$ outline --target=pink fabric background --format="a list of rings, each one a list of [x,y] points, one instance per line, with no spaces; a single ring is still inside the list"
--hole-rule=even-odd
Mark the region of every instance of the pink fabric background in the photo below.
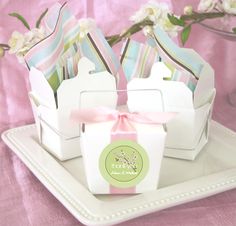
[[[12,152],[11,152],[0,139],[0,225],[11,226],[15,225],[26,226],[52,226],[81,225],[46,189]],[[195,26],[187,46],[193,48],[200,53],[202,57],[209,61],[216,71],[216,79],[217,97],[213,116],[215,120],[236,131],[236,108],[228,104],[228,94],[236,90],[236,74],[235,70],[236,54],[236,43],[227,41],[222,39],[217,36],[206,31],[199,26]],[[134,226],[135,225],[192,226],[207,225],[224,225],[231,226],[236,225],[236,189],[219,195],[166,210],[133,220],[124,225]],[[33,122],[32,114],[27,95],[29,87],[27,69],[17,63],[16,57],[8,55],[0,60],[0,133],[6,129]],[[114,0],[110,1],[106,0],[69,0],[68,3],[78,18],[83,17],[94,17],[106,35],[119,32],[124,28],[128,26],[128,18],[146,0]],[[14,11],[22,13],[30,22],[32,27],[36,19],[44,9],[52,5],[57,0],[24,0],[20,1],[8,0],[1,0],[0,5],[0,42],[6,42],[10,36],[12,31],[17,30],[24,31],[24,28],[15,19],[8,16],[7,14]],[[173,7],[176,12],[181,12],[184,6],[191,3],[195,5],[199,1],[193,0],[179,0],[173,2]]]

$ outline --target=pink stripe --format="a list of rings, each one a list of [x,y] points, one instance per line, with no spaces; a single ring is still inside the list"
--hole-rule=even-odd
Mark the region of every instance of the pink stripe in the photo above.
[[[49,66],[50,68],[52,64],[55,64],[58,58],[63,50],[64,46],[63,37],[58,47],[56,47],[56,52],[52,53],[54,54],[50,56],[46,61],[42,62],[42,61],[35,65],[37,67],[41,70],[44,71],[48,70]],[[75,24],[76,21],[74,19],[72,20],[67,24],[63,30],[65,29],[67,32],[71,30]],[[67,33],[65,32],[64,32],[65,34]],[[50,42],[49,44],[51,44]]]
[[[30,60],[34,54],[38,53],[41,49],[46,48],[51,45],[51,44],[54,40],[56,35],[57,35],[59,29],[62,22],[61,19],[62,21],[63,10],[64,12],[65,8],[63,8],[60,13],[59,17],[58,22],[56,25],[55,29],[51,35],[42,41],[30,50],[25,56],[26,61]],[[66,21],[65,26],[62,27],[63,31],[63,36],[66,36],[67,33],[74,28],[77,24],[77,21],[72,15],[67,22]]]
[[[125,188],[118,188],[111,185],[110,184],[110,188],[109,189],[111,194],[132,194],[136,193],[136,189],[135,187]]]
[[[92,31],[90,32],[89,32],[97,47],[105,60],[109,67],[113,75],[116,75],[117,71],[116,72],[115,66],[110,55],[104,45],[99,37],[97,36],[96,31]]]
[[[145,70],[145,65],[146,61],[145,63],[144,58],[146,49],[142,44],[141,46],[141,52],[138,64],[138,69],[140,70],[136,71],[139,73],[137,73],[138,77],[143,77],[143,74]],[[143,63],[145,64],[142,64]]]
[[[111,134],[111,141],[122,140],[128,140],[137,141],[137,136],[136,131],[132,131],[133,133],[128,132],[128,134],[121,133]]]
[[[133,126],[129,126],[127,119],[126,119],[122,117],[118,120],[118,123],[116,123],[111,132],[111,142],[119,140],[128,140],[137,141],[137,133],[134,127]],[[110,193],[113,194],[131,194],[136,192],[136,187],[124,188],[120,188],[110,185]],[[116,128],[116,131],[113,131],[114,128]],[[127,124],[125,127],[124,124]]]
[[[54,54],[49,57],[46,61],[41,63],[40,61],[38,64],[34,65],[43,72],[45,72],[50,67],[54,64],[55,64],[57,60],[59,55],[60,55],[63,50],[64,43],[62,42],[61,42],[59,47],[58,47],[56,52],[54,52]]]
[[[66,34],[76,26],[78,25],[78,22],[74,19],[76,18],[71,17],[69,22],[64,25],[66,26],[63,26],[63,30],[64,34]]]
[[[197,85],[197,81],[198,82],[195,78],[191,77],[190,77],[189,81],[190,81],[195,85]]]
[[[149,76],[150,74],[151,68],[154,63],[155,63],[156,56],[157,54],[155,53],[157,53],[153,48],[149,47],[147,47],[151,49],[150,50],[148,57],[147,55],[147,59],[145,63],[144,69],[144,73],[145,77]]]
[[[138,55],[134,69],[132,73],[131,79],[136,77],[140,77],[141,75],[140,66],[141,66],[140,62],[143,60],[141,60],[143,56],[144,51],[142,47],[141,45],[139,50]]]
[[[119,79],[117,86],[118,87],[120,88],[118,89],[126,89],[127,85],[127,80],[123,70],[122,66],[120,66],[118,73],[119,76],[118,75],[117,78],[119,77],[120,81]],[[127,103],[127,98],[128,100],[127,93],[128,92],[120,92],[118,96],[118,106],[121,105],[123,105]]]
[[[184,83],[187,84],[189,80],[189,77],[183,74],[181,75],[180,76],[178,80],[179,81]]]

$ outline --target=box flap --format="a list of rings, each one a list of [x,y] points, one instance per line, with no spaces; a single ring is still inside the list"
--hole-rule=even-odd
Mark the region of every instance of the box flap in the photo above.
[[[184,82],[189,89],[193,91],[193,97],[194,107],[196,108],[206,103],[209,98],[212,94],[214,87],[214,72],[210,65],[205,61],[192,49],[181,48],[175,44],[165,32],[161,28],[157,27],[153,33],[153,39],[155,42],[159,53],[163,61],[171,64],[179,70],[179,74],[176,78],[172,78],[172,80],[185,80]]]
[[[92,73],[95,69],[95,64],[86,58],[84,57],[79,60],[78,66],[78,74],[76,77],[63,81],[58,89],[57,93],[58,101],[58,111],[65,111],[65,109],[69,109],[74,108],[75,109],[80,107],[85,108],[94,107],[99,104],[115,108],[117,101],[117,93],[115,92],[107,94],[106,92],[100,92],[100,95],[95,92],[98,91],[116,90],[116,82],[115,77],[106,71],[101,72],[97,73]],[[80,96],[83,91],[83,97],[81,98]],[[90,94],[88,91],[91,91]],[[88,92],[86,95],[85,92]]]
[[[163,80],[163,77],[168,77],[171,75],[171,71],[167,68],[163,62],[156,62],[152,68],[150,77],[146,78],[137,78],[130,81],[127,86],[128,92],[128,105],[131,111],[162,111],[164,106],[164,111],[170,111],[177,112],[185,110],[193,110],[193,105],[192,92],[184,83],[176,81],[167,81]],[[129,92],[131,90],[138,90],[143,88],[143,91]]]
[[[49,108],[56,109],[56,104],[53,90],[52,89],[45,77],[43,73],[37,69],[33,67],[31,67],[29,74],[29,78],[31,86],[32,93],[35,99],[36,97],[38,104],[49,107]]]

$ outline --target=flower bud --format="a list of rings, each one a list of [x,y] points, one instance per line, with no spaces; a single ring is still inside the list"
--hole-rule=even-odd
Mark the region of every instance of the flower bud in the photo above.
[[[151,34],[153,29],[149,26],[145,26],[143,29],[143,32],[145,36],[147,36]]]
[[[187,15],[191,15],[193,12],[193,7],[190,5],[186,6],[184,8],[184,14]]]
[[[0,46],[0,58],[4,56],[5,55],[5,51],[3,47]]]

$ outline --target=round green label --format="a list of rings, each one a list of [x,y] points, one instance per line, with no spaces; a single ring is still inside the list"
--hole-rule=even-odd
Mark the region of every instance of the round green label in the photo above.
[[[128,140],[120,140],[111,143],[104,149],[100,157],[99,162],[100,171],[102,175],[105,179],[108,182],[112,185],[117,187],[126,188],[131,187],[136,185],[146,176],[149,166],[149,162],[148,157],[145,150],[138,143]]]

